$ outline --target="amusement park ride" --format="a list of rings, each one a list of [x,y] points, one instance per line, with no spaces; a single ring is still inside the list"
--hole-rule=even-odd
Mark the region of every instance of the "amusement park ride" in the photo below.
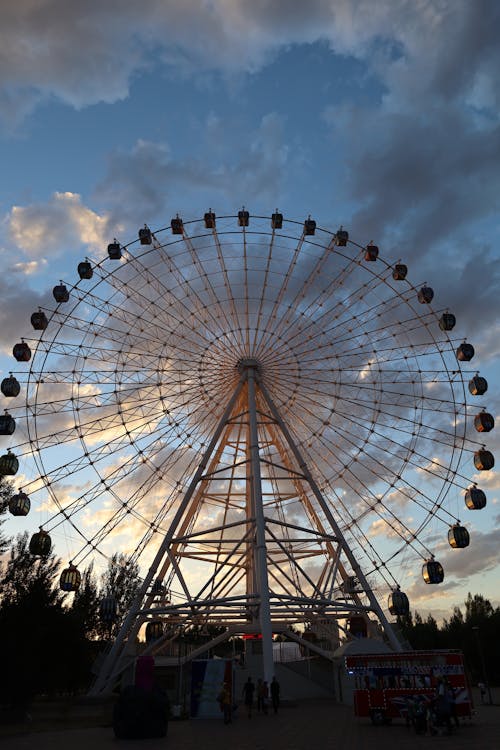
[[[2,381],[1,391],[10,408],[0,420],[0,434],[12,436],[18,423],[21,440],[0,457],[0,473],[9,477],[36,465],[10,502],[11,514],[26,517],[31,504],[50,501],[52,511],[29,544],[33,555],[47,555],[61,534],[72,551],[61,577],[62,590],[77,591],[84,560],[122,550],[142,566],[141,588],[100,671],[93,692],[109,692],[134,655],[136,637],[147,627],[148,653],[157,653],[187,628],[217,626],[219,633],[204,649],[236,634],[262,634],[262,675],[269,681],[273,673],[272,634],[282,633],[301,642],[300,628],[332,622],[347,634],[360,619],[370,633],[381,628],[393,651],[403,650],[381,602],[385,595],[390,616],[407,614],[410,604],[403,589],[408,568],[420,557],[425,584],[441,584],[445,572],[426,541],[444,524],[451,549],[468,547],[470,536],[457,513],[484,508],[487,497],[469,476],[493,468],[494,460],[481,438],[494,427],[493,415],[467,401],[486,394],[486,379],[465,369],[474,355],[473,345],[452,335],[456,317],[446,309],[433,309],[433,288],[408,281],[406,264],[383,261],[375,244],[358,245],[342,227],[334,233],[317,227],[314,220],[289,221],[276,211],[271,217],[251,216],[244,208],[235,216],[216,217],[210,209],[201,220],[185,222],[177,215],[168,227],[155,231],[144,225],[137,240],[124,245],[114,239],[104,259],[79,263],[77,283],[60,282],[53,290],[54,303],[32,313],[34,335],[14,345],[14,359],[23,366]],[[109,596],[103,603],[103,616],[116,617],[116,603]]]

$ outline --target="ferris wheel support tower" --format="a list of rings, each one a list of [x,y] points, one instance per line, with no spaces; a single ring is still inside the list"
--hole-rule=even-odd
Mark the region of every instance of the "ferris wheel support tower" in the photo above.
[[[109,692],[134,656],[127,644],[134,644],[141,626],[151,613],[182,616],[184,623],[193,622],[193,611],[209,617],[221,610],[234,609],[234,604],[244,606],[249,622],[235,624],[233,615],[229,613],[227,636],[239,632],[260,632],[262,639],[262,678],[270,683],[274,673],[273,650],[273,631],[285,629],[278,613],[280,601],[269,581],[269,544],[276,540],[269,536],[269,520],[266,516],[263,485],[269,479],[262,476],[262,433],[271,432],[265,439],[273,442],[279,453],[280,469],[288,469],[288,478],[302,485],[301,497],[312,496],[330,527],[330,541],[334,540],[337,546],[330,562],[332,579],[338,577],[346,583],[349,577],[345,565],[350,566],[368,600],[368,606],[364,606],[355,594],[351,605],[318,594],[314,589],[309,597],[290,597],[287,608],[297,622],[303,620],[308,611],[318,610],[333,618],[340,618],[354,612],[362,612],[366,618],[370,611],[376,616],[392,649],[401,652],[402,647],[385,615],[303,457],[263,382],[260,363],[254,358],[242,358],[237,364],[240,380],[228,403],[199,466],[142,584],[141,588],[102,667],[90,694]],[[246,532],[244,538],[246,550],[243,566],[246,572],[246,593],[240,597],[222,596],[218,600],[193,598],[179,568],[179,546],[187,543],[190,525],[200,503],[210,475],[216,475],[222,451],[228,446],[231,426],[237,423],[244,424],[245,431]],[[186,607],[153,608],[154,596],[150,593],[153,580],[162,581],[169,570],[176,573],[186,595]],[[309,530],[311,534],[326,538],[323,527]]]

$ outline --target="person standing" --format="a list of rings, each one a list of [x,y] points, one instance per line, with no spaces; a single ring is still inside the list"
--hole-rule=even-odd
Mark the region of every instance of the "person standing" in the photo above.
[[[264,715],[268,715],[269,695],[269,687],[267,681],[263,681],[261,687],[261,704]]]
[[[486,687],[485,683],[479,681],[478,686],[480,693],[481,703],[483,704],[485,703],[486,693]]]
[[[273,676],[270,687],[271,699],[273,709],[275,714],[278,712],[280,701],[280,685],[275,676]]]
[[[257,682],[257,711],[259,714],[262,710],[263,706],[262,700],[263,682],[261,678],[259,678]]]
[[[243,687],[243,691],[244,701],[247,711],[248,718],[251,718],[252,713],[254,690],[255,692],[255,686],[250,676],[249,676],[247,681]]]

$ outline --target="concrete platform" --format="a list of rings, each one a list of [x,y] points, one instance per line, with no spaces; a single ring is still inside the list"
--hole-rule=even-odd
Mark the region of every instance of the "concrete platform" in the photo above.
[[[138,747],[150,750],[158,750],[170,747],[174,750],[220,750],[227,748],[233,750],[314,750],[319,746],[336,750],[388,750],[392,747],[402,750],[427,750],[431,747],[459,750],[497,750],[500,746],[500,706],[479,706],[473,722],[458,729],[450,736],[417,736],[402,723],[397,722],[390,726],[374,727],[368,719],[355,719],[350,707],[335,705],[329,700],[304,701],[283,709],[277,714],[255,715],[249,720],[240,706],[232,724],[225,726],[222,719],[174,721],[170,722],[167,739],[117,741],[111,727],[99,727],[30,733],[2,738],[1,744],[10,750],[107,750]]]

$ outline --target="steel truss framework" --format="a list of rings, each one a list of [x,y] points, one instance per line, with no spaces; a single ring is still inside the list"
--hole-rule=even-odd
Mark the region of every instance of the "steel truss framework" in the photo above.
[[[237,362],[240,378],[199,466],[144,581],[140,591],[103,666],[93,689],[95,693],[110,690],[129,659],[123,645],[126,640],[133,644],[144,621],[162,615],[171,627],[149,650],[156,651],[186,623],[204,626],[216,623],[225,628],[224,639],[236,632],[258,632],[262,634],[264,679],[270,682],[274,672],[272,647],[273,633],[286,631],[291,625],[340,620],[356,614],[366,617],[370,612],[375,614],[395,651],[401,647],[357,560],[348,545],[331,511],[259,374],[261,368],[257,360],[248,358]],[[184,592],[185,601],[178,605],[158,603],[158,586],[165,581]],[[207,576],[201,574],[202,584],[196,592],[186,581],[180,567],[192,560],[200,570],[207,566]],[[287,504],[298,502],[292,518],[287,516]],[[224,509],[222,513],[203,513],[208,507]],[[358,590],[346,592],[355,576]],[[314,564],[314,574],[303,565],[312,560]]]

